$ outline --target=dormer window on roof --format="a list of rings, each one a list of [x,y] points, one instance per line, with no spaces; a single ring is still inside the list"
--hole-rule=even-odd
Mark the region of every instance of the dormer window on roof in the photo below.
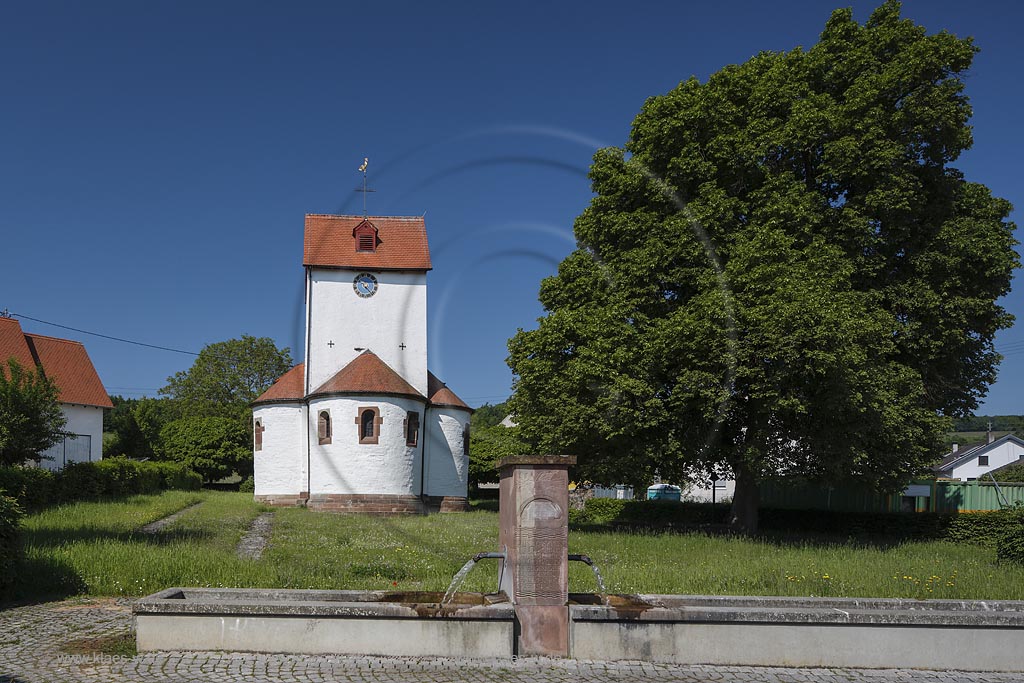
[[[353,229],[353,236],[355,240],[357,252],[375,252],[379,242],[377,229],[369,220],[364,220]]]

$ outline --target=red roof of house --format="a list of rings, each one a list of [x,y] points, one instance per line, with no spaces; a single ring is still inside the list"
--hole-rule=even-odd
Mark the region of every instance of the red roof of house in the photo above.
[[[266,403],[300,401],[304,398],[304,363],[296,365],[275,381],[275,383],[256,399],[253,403]]]
[[[359,394],[405,396],[424,400],[423,396],[404,379],[377,356],[367,349],[361,353],[352,361],[321,386],[311,392],[310,396],[330,394]]]
[[[431,405],[459,408],[471,411],[474,410],[466,404],[432,373],[428,372],[428,392]]]
[[[36,364],[19,323],[16,319],[0,317],[0,366],[6,368],[8,359],[13,357],[24,367],[30,368]]]
[[[23,333],[18,320],[0,318],[0,358],[5,363],[12,356],[26,367],[39,365],[46,376],[55,382],[59,390],[59,402],[110,408],[113,405],[84,347],[80,342],[34,334]]]
[[[420,217],[374,217],[309,214],[305,218],[304,255],[303,263],[307,266],[334,268],[374,270],[431,270],[431,264],[424,219]],[[366,221],[377,230],[377,245],[375,251],[357,251],[354,230]]]

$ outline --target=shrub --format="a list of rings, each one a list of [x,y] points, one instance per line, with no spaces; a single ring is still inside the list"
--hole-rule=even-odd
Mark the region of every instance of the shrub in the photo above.
[[[0,493],[4,492],[15,499],[23,510],[35,511],[53,504],[118,496],[155,493],[164,489],[199,490],[202,486],[202,478],[182,464],[169,462],[140,462],[121,457],[114,457],[95,462],[71,463],[58,473],[37,468],[23,467],[0,467]]]
[[[22,513],[15,499],[0,495],[0,593],[13,581],[17,564],[20,557],[20,543],[19,524]]]
[[[78,462],[66,465],[57,475],[57,502],[68,502],[76,500],[95,500],[102,496],[106,488],[103,473],[93,462]]]
[[[202,477],[183,464],[172,462],[155,462],[149,464],[160,474],[162,481],[162,488],[174,490],[199,490],[202,486]]]
[[[254,480],[254,476],[250,476],[240,483],[239,488],[239,492],[248,492],[252,493],[255,489]]]
[[[7,495],[15,499],[22,510],[32,511],[40,509],[57,501],[57,486],[56,477],[53,472],[40,468],[16,466],[12,467],[0,467],[0,493],[6,492]]]
[[[1013,562],[1019,564],[1024,564],[1024,509],[1018,508],[1005,512],[1008,521],[1002,534],[996,543],[997,553],[997,558],[1001,561]]]
[[[570,522],[579,525],[595,524],[600,525],[667,528],[676,527],[698,526],[724,523],[727,512],[727,507],[705,503],[683,503],[671,501],[625,500],[610,498],[592,498],[585,500],[583,511],[570,511]]]

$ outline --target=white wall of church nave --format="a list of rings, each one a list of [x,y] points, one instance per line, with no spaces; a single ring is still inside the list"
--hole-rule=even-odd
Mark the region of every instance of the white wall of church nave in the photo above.
[[[309,390],[313,391],[353,360],[359,353],[355,348],[368,348],[421,393],[427,396],[426,274],[413,272],[371,271],[378,283],[376,295],[365,298],[357,296],[353,287],[353,281],[360,271],[311,269],[309,351],[306,368],[309,375]]]
[[[254,452],[254,469],[255,495],[295,495],[306,490],[307,480],[306,471],[305,406],[301,404],[259,405],[253,411],[254,420],[260,420],[264,428],[262,450]]]
[[[468,476],[468,456],[464,455],[463,439],[466,426],[470,418],[470,412],[462,410],[432,407],[428,412],[426,453],[427,457],[425,494],[433,496],[448,496],[463,497],[467,496]]]
[[[310,452],[310,494],[375,494],[420,495],[420,462],[421,446],[407,447],[404,423],[409,411],[418,411],[422,425],[424,404],[415,400],[395,397],[364,396],[348,398],[331,397],[310,401],[309,426]],[[359,427],[356,422],[361,407],[375,407],[379,409],[382,420],[377,444],[359,444]],[[317,422],[321,410],[329,410],[332,427],[331,444],[318,444]]]

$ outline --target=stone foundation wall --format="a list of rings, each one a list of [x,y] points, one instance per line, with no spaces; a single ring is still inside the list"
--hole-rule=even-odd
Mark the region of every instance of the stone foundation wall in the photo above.
[[[358,513],[377,515],[398,515],[425,514],[429,511],[419,497],[412,495],[371,494],[316,494],[311,496],[308,505],[310,509],[333,512]]]
[[[299,507],[306,506],[309,497],[308,493],[303,492],[299,494],[279,494],[257,495],[254,496],[255,501],[269,506],[290,507]]]
[[[257,502],[270,506],[293,507],[305,506],[318,511],[357,513],[376,515],[399,515],[465,512],[469,510],[468,498],[445,496],[428,497],[424,500],[414,495],[364,494],[318,494],[311,496],[305,492],[300,494],[258,495],[254,497]]]

